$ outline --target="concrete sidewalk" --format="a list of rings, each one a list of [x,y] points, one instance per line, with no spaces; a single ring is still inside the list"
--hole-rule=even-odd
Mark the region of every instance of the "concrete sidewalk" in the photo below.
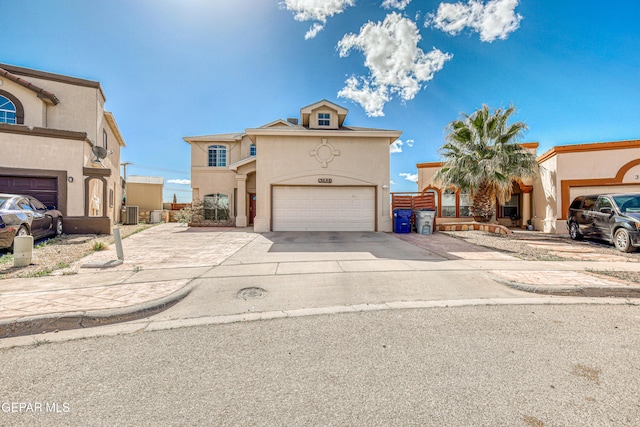
[[[412,235],[413,242],[404,241],[389,233],[273,233],[255,234],[250,231],[231,229],[189,229],[179,224],[162,224],[123,240],[125,259],[124,264],[108,269],[81,268],[82,264],[117,259],[115,249],[94,253],[72,266],[71,274],[55,275],[39,278],[0,280],[0,338],[109,324],[154,316],[158,322],[262,312],[304,311],[308,314],[332,307],[367,307],[402,302],[403,306],[429,301],[496,300],[522,301],[530,292],[547,295],[595,297],[610,296],[633,298],[640,297],[640,286],[613,279],[601,279],[586,273],[585,269],[639,271],[640,262],[527,262],[437,233],[429,236]]]

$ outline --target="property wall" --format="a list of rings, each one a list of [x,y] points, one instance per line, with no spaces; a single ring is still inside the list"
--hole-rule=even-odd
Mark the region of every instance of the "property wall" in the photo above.
[[[134,183],[126,182],[126,192],[127,196],[126,203],[129,206],[138,206],[140,211],[163,210],[163,205],[162,201],[163,193],[163,185],[158,184]]]
[[[389,182],[390,166],[388,138],[374,138],[339,136],[326,137],[327,146],[323,146],[322,141],[325,137],[319,132],[314,135],[306,136],[257,136],[256,143],[259,159],[256,164],[256,171],[258,178],[256,189],[258,203],[254,229],[259,232],[269,231],[271,227],[271,185],[280,185],[375,186],[377,201],[377,226],[379,231],[392,231],[389,202]],[[319,184],[318,178],[331,178],[331,183]],[[326,162],[326,168],[318,158],[323,159],[332,158]]]

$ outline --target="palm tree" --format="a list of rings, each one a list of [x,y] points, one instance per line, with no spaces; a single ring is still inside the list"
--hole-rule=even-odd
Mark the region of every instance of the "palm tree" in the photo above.
[[[471,213],[477,221],[489,222],[495,210],[495,200],[503,204],[512,196],[513,180],[536,176],[538,164],[533,154],[516,143],[527,129],[527,125],[520,121],[507,126],[508,118],[516,111],[513,105],[506,109],[495,109],[492,113],[486,104],[481,108],[470,115],[462,114],[460,118],[447,125],[445,143],[439,150],[446,163],[432,179],[441,187],[453,187],[468,191],[471,197]]]

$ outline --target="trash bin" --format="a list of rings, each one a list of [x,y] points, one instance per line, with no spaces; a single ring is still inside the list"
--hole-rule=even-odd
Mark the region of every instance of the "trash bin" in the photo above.
[[[395,233],[410,233],[411,229],[411,223],[412,209],[394,209],[393,212],[394,222],[394,226],[393,228]]]
[[[432,234],[435,220],[435,210],[428,210],[419,210],[415,211],[416,217],[416,232],[419,234]]]

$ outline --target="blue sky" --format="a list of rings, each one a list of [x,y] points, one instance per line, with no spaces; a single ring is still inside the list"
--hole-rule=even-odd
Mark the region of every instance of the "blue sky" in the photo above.
[[[166,202],[176,193],[181,202],[190,199],[189,185],[178,183],[189,179],[190,151],[182,137],[240,131],[282,118],[299,116],[299,108],[325,98],[349,109],[346,125],[402,130],[403,134],[391,155],[391,191],[415,191],[416,163],[440,160],[438,152],[449,122],[486,104],[493,108],[517,106],[516,120],[527,122],[529,129],[523,141],[540,143],[539,155],[556,145],[640,138],[640,3],[636,0],[584,1],[530,0],[467,0],[456,2],[421,0],[0,0],[3,32],[0,62],[100,81],[107,96],[106,109],[113,112],[127,144],[121,160],[131,162],[127,174],[164,176]]]

